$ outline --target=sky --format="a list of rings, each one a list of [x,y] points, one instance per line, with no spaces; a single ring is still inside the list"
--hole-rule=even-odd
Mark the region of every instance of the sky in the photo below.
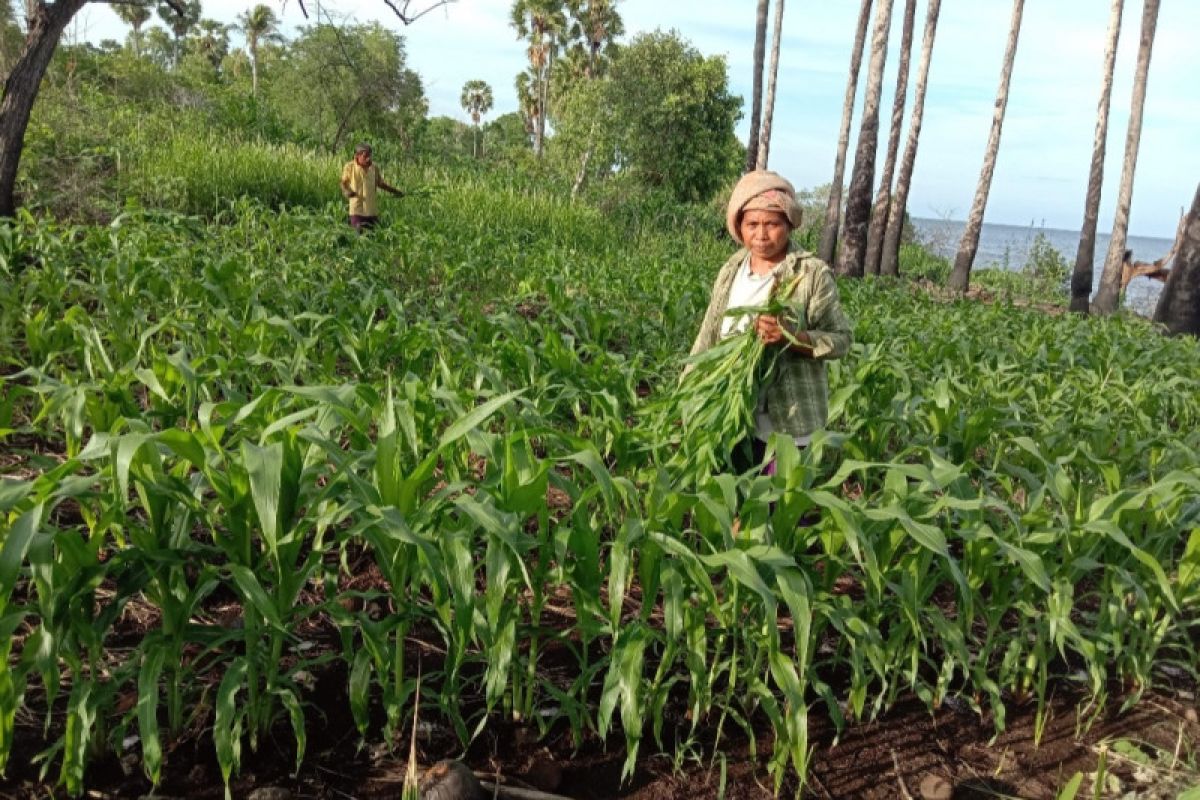
[[[1027,0],[1025,7],[998,159],[985,217],[986,222],[1074,230],[1080,227],[1094,136],[1106,33],[1111,7],[1109,0]],[[1012,8],[1011,0],[943,0],[930,72],[920,144],[909,203],[911,215],[962,220],[971,207],[989,131]],[[1200,74],[1200,1],[1167,0],[1161,4],[1150,69],[1130,220],[1130,234],[1173,238],[1181,209],[1190,205],[1200,179],[1200,103],[1194,77]],[[770,166],[802,189],[830,183],[859,0],[788,0],[785,9]],[[510,0],[462,0],[432,11],[407,28],[381,0],[325,0],[319,8],[336,19],[361,22],[376,20],[405,36],[409,67],[422,76],[432,114],[468,119],[458,102],[465,81],[482,78],[494,88],[493,116],[516,110],[514,77],[525,68],[526,51],[509,22]],[[627,41],[643,31],[674,30],[704,54],[726,58],[731,91],[748,100],[751,91],[755,0],[619,0]],[[1114,81],[1100,219],[1101,232],[1111,227],[1120,179],[1142,15],[1142,2],[1126,0]],[[108,6],[89,2],[66,34],[75,40],[123,39],[127,30]],[[893,31],[882,100],[879,159],[882,163],[893,96],[903,0],[894,0]],[[206,16],[230,23],[251,5],[251,0],[202,0]],[[918,0],[908,101],[910,105],[927,0]],[[295,0],[274,6],[284,20],[285,34],[306,22]],[[857,95],[850,151],[852,159],[867,72],[865,57]],[[736,132],[745,142],[749,123],[743,117]],[[409,0],[412,11],[426,7],[424,0]],[[317,0],[305,0],[310,14],[317,11]]]

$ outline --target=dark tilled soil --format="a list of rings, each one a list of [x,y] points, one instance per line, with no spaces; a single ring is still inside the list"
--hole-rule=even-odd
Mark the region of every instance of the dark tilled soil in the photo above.
[[[1052,799],[1076,772],[1093,773],[1103,743],[1124,739],[1140,742],[1151,757],[1178,752],[1191,760],[1192,779],[1200,783],[1195,754],[1200,738],[1193,688],[1147,694],[1133,709],[1120,714],[1116,700],[1104,713],[1080,715],[1079,699],[1062,691],[1054,700],[1038,746],[1034,744],[1034,708],[1009,707],[1006,732],[996,737],[992,723],[964,707],[946,705],[932,715],[916,698],[905,698],[875,721],[851,726],[837,738],[832,724],[814,712],[812,718],[813,760],[805,796],[821,798],[908,798],[930,800],[1009,797]],[[744,734],[727,724],[722,756],[714,759],[710,745],[696,743],[677,758],[656,754],[652,741],[643,742],[639,766],[629,781],[620,780],[625,754],[621,738],[611,737],[608,748],[594,736],[575,750],[569,732],[554,730],[541,741],[530,727],[501,722],[484,731],[464,756],[466,761],[484,780],[496,780],[577,800],[624,798],[635,800],[695,800],[720,796],[723,759],[725,798],[747,800],[773,797],[773,784],[765,766],[771,743],[765,730],[758,740],[758,758],[751,754]],[[293,778],[293,744],[287,733],[260,743],[257,754],[244,747],[242,773],[232,782],[233,797],[260,800],[315,798],[399,799],[405,764],[404,747],[361,746],[345,703],[344,675],[330,674],[317,683],[305,766]],[[170,748],[156,798],[222,798],[224,792],[209,737],[202,735]],[[59,796],[50,782],[39,782],[32,756],[43,747],[39,722],[18,719],[16,745],[0,797],[19,799]],[[93,765],[88,775],[88,798],[142,797],[152,791],[134,754],[123,763],[111,755]],[[1168,783],[1162,770],[1138,769],[1135,763],[1114,757],[1109,760],[1110,788],[1139,792],[1138,797],[1173,798],[1184,783]],[[453,735],[435,724],[423,724],[417,743],[423,764],[463,755],[454,751]],[[781,796],[793,796],[795,784],[785,781]]]

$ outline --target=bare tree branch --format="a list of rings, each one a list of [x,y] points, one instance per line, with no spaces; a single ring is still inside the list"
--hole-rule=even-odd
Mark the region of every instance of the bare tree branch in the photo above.
[[[437,0],[421,10],[413,13],[409,10],[413,0],[403,0],[398,6],[395,0],[384,0],[384,2],[397,16],[406,26],[411,24],[423,16],[437,8],[456,2],[456,0]]]

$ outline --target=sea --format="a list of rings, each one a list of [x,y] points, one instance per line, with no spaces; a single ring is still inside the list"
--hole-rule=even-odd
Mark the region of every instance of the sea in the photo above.
[[[974,268],[997,267],[1020,271],[1024,266],[1031,246],[1038,233],[1043,234],[1051,245],[1066,258],[1069,270],[1073,268],[1079,242],[1080,232],[1036,225],[1020,226],[983,223]],[[963,221],[913,217],[912,222],[918,237],[935,252],[953,261],[965,226]],[[1152,315],[1162,287],[1161,283],[1145,278],[1135,278],[1126,290],[1124,306],[1135,312],[1147,316]],[[1132,250],[1135,261],[1151,262],[1166,255],[1174,242],[1169,238],[1127,236],[1126,248]],[[1093,277],[1093,294],[1099,283],[1108,250],[1110,236],[1106,233],[1097,233]]]

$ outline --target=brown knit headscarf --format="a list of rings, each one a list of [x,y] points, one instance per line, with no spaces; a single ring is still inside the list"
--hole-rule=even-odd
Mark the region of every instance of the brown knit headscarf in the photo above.
[[[778,211],[784,214],[793,230],[799,226],[802,218],[802,211],[796,200],[794,187],[789,181],[776,173],[764,170],[756,170],[744,175],[733,189],[727,209],[726,220],[728,230],[732,238],[739,244],[744,244],[739,231],[742,212],[749,210],[767,210]]]

